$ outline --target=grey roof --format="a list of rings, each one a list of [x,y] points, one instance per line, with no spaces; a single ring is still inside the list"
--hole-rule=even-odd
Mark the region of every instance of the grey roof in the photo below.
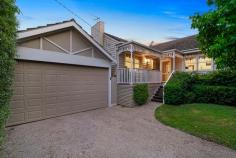
[[[158,44],[151,46],[151,48],[156,49],[163,51],[171,50],[172,49],[176,49],[181,51],[184,50],[193,49],[198,48],[198,43],[196,37],[196,35],[194,35],[186,37],[171,41]]]
[[[60,24],[65,23],[72,21],[73,21],[78,24],[78,26],[82,28],[74,19],[71,19],[67,20],[60,22],[49,24],[43,26],[39,26],[31,28],[27,28],[24,30],[18,30],[17,32],[31,31],[32,30],[46,27]]]
[[[128,41],[119,37],[106,33],[105,32],[106,35],[120,42],[128,42]]]

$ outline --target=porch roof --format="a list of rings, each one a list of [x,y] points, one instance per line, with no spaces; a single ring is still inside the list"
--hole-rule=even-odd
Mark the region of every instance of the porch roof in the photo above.
[[[118,50],[118,53],[120,53],[133,50],[134,51],[146,53],[148,53],[148,52],[152,54],[162,55],[164,53],[158,50],[154,49],[142,44],[135,41],[130,41],[128,42],[127,42],[123,44],[117,46]]]

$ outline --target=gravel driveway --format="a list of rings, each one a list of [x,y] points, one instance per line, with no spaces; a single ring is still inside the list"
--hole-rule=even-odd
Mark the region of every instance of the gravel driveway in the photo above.
[[[19,158],[93,158],[166,158],[236,158],[236,151],[230,149],[214,143],[206,141],[161,124],[154,117],[154,110],[157,105],[153,103],[148,103],[150,104],[141,107],[133,108],[124,108],[119,106],[80,113],[46,120],[22,125],[10,128],[7,131],[7,140],[2,152],[2,157]]]

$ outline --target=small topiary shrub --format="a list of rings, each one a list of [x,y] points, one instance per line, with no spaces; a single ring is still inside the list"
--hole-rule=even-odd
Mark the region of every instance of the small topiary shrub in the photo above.
[[[134,100],[137,104],[138,105],[142,105],[146,103],[148,99],[149,95],[148,89],[148,85],[146,84],[138,84],[134,86],[133,91],[133,96]]]
[[[188,94],[187,96],[186,94],[191,91],[191,85],[193,81],[192,80],[191,74],[183,72],[176,72],[172,77],[167,84],[164,89],[165,96],[165,103],[168,104],[177,105],[185,103],[187,103],[186,99],[188,99],[188,96],[192,95],[191,96],[191,98],[193,98],[193,94]]]

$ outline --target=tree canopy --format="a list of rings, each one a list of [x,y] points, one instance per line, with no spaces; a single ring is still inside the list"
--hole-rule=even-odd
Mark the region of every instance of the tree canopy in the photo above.
[[[218,68],[222,69],[226,69],[228,68],[234,70],[236,69],[236,0],[207,0],[208,4],[214,8],[207,12],[202,14],[198,13],[191,17],[192,21],[192,28],[198,29],[199,33],[197,37],[200,44],[199,46],[202,52],[208,56],[214,59],[216,64]]]

